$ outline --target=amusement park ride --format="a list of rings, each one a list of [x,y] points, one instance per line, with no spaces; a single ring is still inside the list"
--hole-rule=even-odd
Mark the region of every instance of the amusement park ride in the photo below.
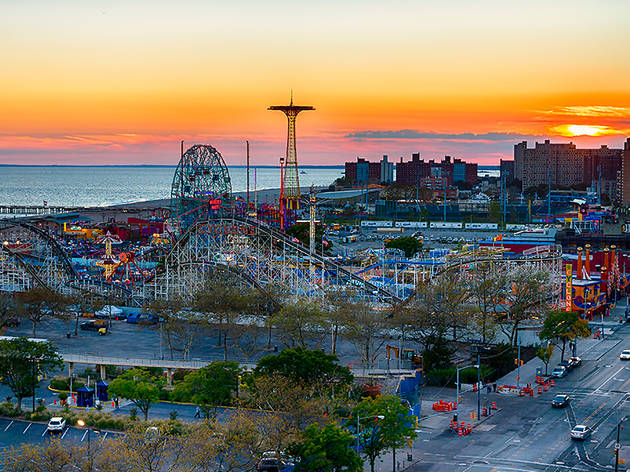
[[[554,249],[544,254],[532,254],[507,261],[499,251],[470,250],[431,264],[392,258],[383,260],[356,273],[315,251],[314,228],[317,201],[313,190],[306,202],[310,207],[310,223],[309,246],[305,246],[286,235],[281,225],[274,226],[260,219],[256,210],[253,218],[249,205],[234,198],[229,173],[221,154],[210,145],[194,145],[184,152],[182,144],[181,158],[176,169],[171,186],[170,221],[171,234],[154,234],[150,239],[149,247],[127,250],[114,254],[112,248],[121,240],[109,233],[97,238],[95,243],[106,250],[95,264],[100,270],[81,272],[59,240],[35,224],[25,222],[5,221],[0,222],[0,241],[6,240],[8,244],[0,244],[0,291],[22,291],[37,285],[64,292],[86,290],[105,295],[115,294],[130,304],[141,305],[147,301],[178,296],[189,300],[203,286],[208,274],[217,267],[223,267],[239,277],[243,284],[263,290],[270,285],[280,287],[286,297],[301,296],[319,298],[331,291],[349,290],[356,296],[381,306],[390,306],[402,302],[411,295],[419,280],[429,278],[448,270],[473,274],[477,267],[490,262],[498,266],[523,266],[549,271],[559,287],[562,279],[561,264],[561,250]],[[297,164],[287,160],[287,168],[282,170],[288,207],[297,207],[299,195],[294,192],[293,184],[297,185]],[[295,151],[295,136],[291,137],[291,130],[298,112],[312,107],[270,107],[284,111],[289,119],[288,157]],[[14,243],[18,241],[27,242],[27,250],[17,250]]]

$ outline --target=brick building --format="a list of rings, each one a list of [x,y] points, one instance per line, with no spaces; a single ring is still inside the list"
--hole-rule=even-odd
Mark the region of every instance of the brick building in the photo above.
[[[604,145],[597,149],[579,149],[572,143],[551,143],[547,139],[542,143],[535,142],[535,148],[528,148],[526,140],[514,146],[514,167],[515,177],[521,181],[523,189],[551,182],[552,187],[581,185],[590,186],[599,184],[601,170],[601,192],[615,195],[617,173],[621,167],[621,150],[608,148]]]
[[[393,171],[394,167],[393,163],[388,162],[388,156],[384,155],[380,162],[370,162],[363,158],[357,157],[357,162],[345,162],[345,177],[347,182],[352,185],[373,184],[385,183],[388,184],[393,182]]]
[[[405,162],[401,158],[400,162],[396,164],[396,183],[402,185],[410,186],[419,184],[421,179],[428,177],[446,178],[449,186],[459,182],[467,182],[472,184],[476,184],[478,180],[477,175],[477,169],[478,165],[475,163],[468,163],[459,159],[452,160],[451,156],[446,156],[440,163],[433,160],[427,161],[420,159],[420,153],[413,153],[411,161]]]

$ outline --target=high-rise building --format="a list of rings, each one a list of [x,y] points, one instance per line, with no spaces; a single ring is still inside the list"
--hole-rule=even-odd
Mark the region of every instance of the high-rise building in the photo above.
[[[535,148],[528,148],[526,140],[514,146],[514,165],[515,177],[521,181],[523,190],[531,187],[551,183],[551,188],[578,186],[582,185],[588,187],[594,184],[603,193],[615,196],[616,178],[617,173],[621,165],[621,149],[612,149],[604,145],[596,149],[579,149],[572,143],[551,143],[547,139],[542,143],[535,142]]]
[[[515,178],[515,160],[508,160],[500,159],[500,178],[504,180],[506,183],[509,182]]]
[[[630,206],[630,137],[625,141],[622,156],[622,161],[618,175],[617,199],[620,204],[624,206]]]

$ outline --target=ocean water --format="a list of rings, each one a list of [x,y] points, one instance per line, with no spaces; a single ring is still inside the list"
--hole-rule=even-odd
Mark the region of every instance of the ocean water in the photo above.
[[[51,206],[103,206],[115,204],[170,198],[171,186],[176,166],[0,166],[0,205],[42,205],[45,200]],[[305,167],[300,170],[300,185],[303,191],[311,186],[326,186],[345,173],[343,167]],[[280,169],[273,167],[259,167],[255,169],[257,189],[280,188]],[[246,192],[246,168],[241,166],[229,167],[233,192]],[[250,191],[254,190],[254,169],[250,167]]]

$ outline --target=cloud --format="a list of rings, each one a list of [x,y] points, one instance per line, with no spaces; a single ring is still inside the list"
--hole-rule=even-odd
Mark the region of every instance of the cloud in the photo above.
[[[382,131],[376,130],[371,130],[357,131],[348,134],[344,137],[354,139],[423,139],[453,141],[475,141],[498,142],[519,140],[531,138],[533,136],[514,133],[496,132],[482,133],[478,134],[472,133],[442,133],[428,132],[406,129],[401,130],[386,130]]]
[[[571,106],[557,107],[551,110],[544,111],[541,113],[556,115],[567,115],[585,117],[626,117],[630,116],[630,107],[603,106],[597,105],[591,105],[587,106]]]

